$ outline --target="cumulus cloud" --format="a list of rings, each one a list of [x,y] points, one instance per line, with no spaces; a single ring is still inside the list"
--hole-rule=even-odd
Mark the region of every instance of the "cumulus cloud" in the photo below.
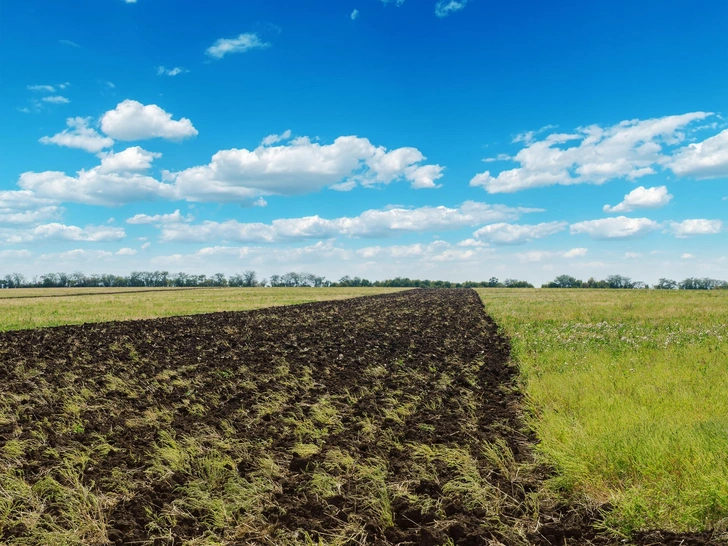
[[[356,9],[355,9],[351,12],[350,16],[351,20],[355,20],[359,18],[359,11]]]
[[[718,220],[698,219],[688,219],[681,222],[677,222],[673,221],[668,223],[668,229],[676,238],[688,238],[697,235],[716,234],[721,232],[722,226],[722,221]]]
[[[521,253],[517,253],[516,255],[521,262],[542,262],[542,261],[559,257],[569,259],[577,257],[584,257],[587,253],[587,248],[574,248],[567,251],[533,251]]]
[[[137,254],[137,251],[134,249],[126,247],[127,248],[122,248],[118,250],[115,254],[119,256],[132,256]]]
[[[0,191],[0,224],[21,225],[27,225],[41,222],[57,218],[61,213],[63,209],[59,207],[57,201],[51,199],[41,198],[29,191]]]
[[[289,129],[280,134],[273,134],[269,135],[262,140],[261,144],[264,146],[271,146],[275,144],[280,142],[289,140],[291,138],[292,134],[291,130]]]
[[[179,265],[188,267],[192,264],[207,264],[215,258],[223,258],[226,264],[230,264],[232,260],[241,260],[247,267],[251,265],[255,266],[263,264],[282,264],[289,270],[294,270],[303,265],[319,265],[322,259],[333,259],[337,261],[350,260],[353,255],[352,251],[337,246],[331,241],[319,241],[314,244],[302,247],[273,248],[264,246],[253,246],[235,247],[223,246],[205,247],[191,254],[176,254],[164,256],[158,256],[151,259],[151,263],[159,266],[170,267]]]
[[[573,134],[553,133],[540,140],[533,140],[533,136],[523,139],[526,144],[513,158],[521,166],[492,175],[489,170],[477,175],[469,182],[471,186],[483,187],[488,193],[507,193],[538,187],[587,183],[602,184],[612,179],[623,178],[634,180],[656,172],[654,168],[669,162],[669,156],[662,152],[665,146],[673,146],[684,140],[685,136],[680,130],[693,122],[712,115],[705,112],[694,112],[686,114],[645,120],[630,120],[605,128],[595,125],[579,128]]]
[[[563,257],[568,258],[583,257],[587,255],[588,249],[586,248],[581,247],[577,248],[574,248],[564,252],[562,254]]]
[[[367,210],[358,216],[329,219],[313,216],[275,220],[269,224],[261,223],[243,223],[233,220],[220,223],[209,221],[194,225],[169,224],[162,227],[161,237],[163,241],[187,242],[202,242],[217,241],[271,243],[284,241],[341,236],[354,237],[382,237],[405,233],[419,233],[438,230],[450,230],[502,219],[514,219],[525,213],[534,212],[541,209],[511,208],[506,206],[472,202],[465,202],[459,208],[437,207],[423,207],[412,209],[393,207],[382,210]]]
[[[32,91],[44,93],[54,93],[55,91],[55,87],[51,85],[29,85],[28,84],[27,89]]]
[[[164,66],[158,66],[157,69],[157,75],[164,76],[168,76],[173,77],[177,75],[190,72],[188,70],[181,67],[167,68]]]
[[[226,55],[232,53],[242,53],[254,49],[260,49],[270,47],[270,44],[260,39],[256,33],[243,33],[234,38],[221,38],[215,41],[213,45],[206,50],[207,55],[216,59],[221,59]]]
[[[106,259],[113,256],[113,252],[101,250],[73,249],[72,250],[56,253],[51,253],[43,254],[38,257],[39,261],[65,264],[74,263],[90,263]]]
[[[126,220],[126,223],[138,225],[143,224],[176,224],[188,222],[192,222],[195,218],[189,214],[187,217],[181,215],[179,208],[172,213],[168,214],[147,215],[145,214],[138,214]]]
[[[126,235],[122,228],[107,226],[96,226],[90,225],[83,228],[76,226],[71,226],[59,223],[48,223],[24,230],[6,230],[0,231],[0,239],[9,244],[26,243],[41,240],[59,240],[93,242],[105,242],[122,240]]]
[[[144,105],[136,101],[127,99],[117,105],[115,109],[106,112],[101,119],[101,128],[104,133],[115,139],[124,141],[149,139],[158,137],[170,140],[179,140],[196,136],[198,132],[189,119],[185,118],[178,120],[173,120],[171,114],[154,104]]]
[[[53,144],[65,147],[82,149],[88,152],[95,153],[110,147],[114,144],[114,140],[108,137],[103,136],[90,126],[90,118],[78,117],[67,118],[66,123],[68,128],[52,136],[44,136],[38,140],[44,144]]]
[[[677,151],[667,165],[679,176],[689,176],[701,179],[728,177],[728,129],[699,143],[693,143]]]
[[[596,239],[627,239],[643,237],[652,232],[660,228],[660,224],[652,220],[645,218],[629,218],[622,215],[617,217],[586,221],[575,223],[570,226],[570,230],[572,234],[587,234]]]
[[[695,259],[695,255],[687,253],[685,253],[681,255],[681,259],[686,260]]]
[[[101,174],[138,172],[147,170],[151,167],[153,160],[162,156],[162,154],[148,151],[138,146],[134,146],[117,153],[111,152],[100,155],[101,160],[101,164],[97,171]]]
[[[71,103],[69,99],[63,96],[57,95],[53,95],[55,96],[47,96],[40,99],[44,102],[55,104],[66,104]]]
[[[435,13],[437,17],[442,18],[461,10],[466,6],[468,0],[439,0],[435,7]]]
[[[554,221],[532,225],[526,225],[512,224],[503,222],[487,225],[474,232],[473,236],[477,239],[486,241],[495,244],[509,245],[522,244],[534,239],[538,239],[546,237],[562,231],[566,228],[567,222]]]
[[[241,149],[222,150],[214,154],[209,164],[191,168],[167,175],[174,181],[181,197],[191,201],[248,201],[263,195],[297,195],[318,191],[327,186],[337,189],[351,189],[356,185],[370,186],[389,183],[400,180],[408,181],[413,188],[434,188],[443,171],[440,165],[422,165],[426,158],[418,149],[406,147],[388,151],[382,146],[375,146],[367,139],[354,136],[340,136],[331,144],[321,144],[306,137],[298,137],[284,144],[270,145],[286,138],[287,133],[266,137],[265,143],[253,150]]]
[[[32,252],[28,250],[24,249],[20,249],[16,250],[12,249],[10,250],[0,250],[0,258],[5,260],[22,259],[26,259],[32,256]]]
[[[132,202],[154,200],[160,198],[173,199],[177,197],[173,185],[160,182],[140,171],[149,168],[153,159],[161,154],[149,152],[138,147],[132,147],[118,153],[110,153],[102,155],[101,164],[91,169],[78,171],[74,177],[58,171],[28,172],[22,173],[17,184],[23,189],[34,192],[38,197],[63,201],[95,205],[116,206]]]
[[[640,186],[626,194],[622,202],[614,206],[604,205],[603,211],[607,213],[619,213],[630,212],[639,209],[646,208],[650,209],[659,208],[666,205],[674,197],[668,191],[666,186],[647,188]]]
[[[448,243],[444,241],[435,241],[428,244],[417,243],[409,245],[375,246],[367,247],[357,250],[356,254],[365,260],[379,260],[383,259],[394,260],[410,260],[414,259],[421,262],[435,263],[440,262],[467,262],[487,254],[493,253],[491,249],[478,247],[466,249],[454,248]]]

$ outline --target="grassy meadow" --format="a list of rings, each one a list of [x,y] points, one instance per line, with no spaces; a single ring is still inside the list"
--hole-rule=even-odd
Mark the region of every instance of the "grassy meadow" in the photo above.
[[[286,305],[395,292],[403,289],[391,288],[198,288],[186,289],[164,288],[160,289],[120,288],[79,289],[75,288],[44,289],[13,289],[0,291],[0,331],[14,330],[82,323],[140,319],[228,311],[248,310],[281,305]]]
[[[607,528],[626,533],[637,528],[664,528],[672,530],[702,530],[724,525],[728,516],[728,306],[728,291],[536,290],[479,289],[486,309],[513,340],[513,356],[520,364],[532,425],[539,437],[539,455],[557,471],[548,486],[574,500],[600,506],[609,503],[605,521]]]

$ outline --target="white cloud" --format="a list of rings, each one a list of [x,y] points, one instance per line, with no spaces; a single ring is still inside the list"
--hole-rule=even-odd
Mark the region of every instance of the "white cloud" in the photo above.
[[[355,20],[359,18],[359,11],[356,9],[355,9],[351,12],[350,16],[351,20]]]
[[[642,256],[642,254],[640,253],[630,252],[626,252],[624,256],[627,259],[636,259]]]
[[[147,250],[151,245],[151,243],[147,242],[141,245],[142,250]]]
[[[101,151],[102,149],[111,147],[114,143],[113,139],[101,135],[93,128],[89,126],[90,118],[76,117],[74,118],[67,118],[66,123],[69,128],[50,137],[46,136],[39,139],[39,142],[46,144],[54,144],[65,147],[82,149],[88,152],[95,153]]]
[[[28,191],[0,191],[0,224],[24,225],[37,223],[57,218],[61,213],[63,209],[59,207],[57,201],[50,199],[41,198]]]
[[[123,256],[132,256],[137,254],[137,250],[130,248],[126,247],[128,248],[122,248],[115,253],[116,255]]]
[[[483,162],[487,163],[499,161],[507,161],[512,159],[512,157],[507,154],[500,153],[502,154],[499,154],[495,157],[491,157],[483,159]]]
[[[147,170],[151,167],[153,160],[161,157],[162,153],[150,152],[138,146],[134,146],[117,153],[111,152],[100,154],[101,164],[97,171],[101,174],[138,172]]]
[[[629,212],[643,208],[653,209],[665,206],[674,197],[668,191],[666,186],[647,188],[640,186],[626,194],[622,202],[615,206],[604,205],[603,211],[607,213],[620,213]]]
[[[695,259],[695,257],[693,254],[685,253],[681,255],[681,259],[686,260]]]
[[[494,176],[488,171],[478,174],[470,180],[470,185],[483,187],[488,193],[508,193],[535,187],[588,183],[601,184],[616,178],[625,178],[632,180],[655,173],[655,167],[662,165],[670,159],[663,152],[663,147],[677,144],[686,137],[679,130],[695,121],[709,117],[711,113],[695,112],[681,115],[644,120],[630,120],[605,128],[595,125],[579,128],[574,134],[551,134],[540,140],[532,141],[533,136],[522,138],[526,145],[512,158],[521,165],[516,168],[502,171]]]
[[[162,227],[161,239],[165,241],[193,242],[221,241],[271,243],[283,241],[341,236],[354,237],[383,237],[403,233],[419,233],[440,230],[451,230],[503,219],[515,219],[528,212],[534,212],[540,209],[511,208],[506,206],[472,202],[465,202],[459,208],[435,207],[424,207],[413,209],[394,207],[382,210],[367,210],[358,216],[327,219],[316,216],[273,220],[270,224],[258,223],[242,223],[232,220],[220,223],[208,221],[195,225],[168,224]]]
[[[41,262],[51,262],[65,265],[69,264],[80,263],[88,264],[95,263],[113,256],[113,252],[102,250],[73,249],[72,250],[56,253],[41,254],[37,259]]]
[[[285,131],[281,135],[273,134],[269,135],[262,140],[261,144],[264,146],[271,146],[279,142],[284,141],[290,140],[292,133],[290,129]]]
[[[215,41],[216,42],[205,51],[207,55],[217,59],[223,58],[226,54],[233,53],[242,53],[254,49],[268,48],[271,45],[261,40],[256,33],[244,33],[235,38],[225,39],[222,38]]]
[[[387,4],[394,4],[397,6],[401,6],[405,1],[406,0],[381,0],[382,3],[386,5]]]
[[[388,151],[382,146],[375,146],[367,139],[354,136],[341,136],[331,144],[319,144],[306,137],[298,137],[284,144],[274,146],[262,145],[253,150],[241,149],[222,150],[216,153],[208,165],[194,167],[168,175],[174,180],[181,197],[191,201],[244,201],[269,194],[294,195],[314,192],[331,185],[336,189],[350,189],[355,184],[370,186],[405,180],[414,188],[431,188],[442,175],[443,166],[435,165],[421,165],[426,158],[418,149],[405,147]],[[265,140],[271,142],[280,137],[272,135]],[[342,188],[342,181],[348,187]]]
[[[102,242],[117,241],[123,239],[126,235],[122,228],[107,226],[94,226],[90,225],[83,228],[76,226],[70,226],[59,223],[50,223],[41,225],[25,230],[0,230],[0,240],[10,244],[26,243],[41,240],[59,240],[93,242]]]
[[[126,223],[139,225],[142,224],[176,224],[193,221],[194,217],[190,215],[186,216],[187,217],[182,216],[179,209],[176,209],[173,213],[167,214],[148,215],[144,214],[138,214],[126,220]]]
[[[681,222],[669,222],[668,226],[670,231],[678,238],[688,238],[697,235],[715,234],[720,233],[722,226],[722,221],[718,220],[698,219],[688,219]]]
[[[439,0],[435,7],[435,12],[436,16],[441,18],[449,15],[452,13],[462,10],[466,5],[468,0]]]
[[[55,95],[53,96],[47,96],[40,99],[44,102],[55,104],[67,104],[71,101],[67,98],[59,95]]]
[[[173,185],[163,183],[140,172],[150,166],[153,159],[161,155],[136,147],[132,147],[116,154],[112,153],[102,155],[101,164],[91,169],[77,171],[75,178],[58,171],[26,172],[20,175],[18,184],[22,189],[32,191],[39,197],[63,201],[96,205],[115,206],[132,202],[153,200],[158,198],[175,199],[176,195]]]
[[[570,250],[563,253],[562,256],[566,258],[585,257],[589,249],[580,247],[578,248],[574,248]]]
[[[668,164],[669,168],[679,176],[689,176],[701,179],[728,177],[728,129],[699,143],[690,144],[679,150]]]
[[[303,247],[285,248],[255,247],[251,246],[239,247],[216,246],[203,248],[191,254],[177,254],[152,258],[151,263],[166,267],[179,266],[189,268],[190,264],[208,264],[216,258],[223,258],[228,267],[234,259],[240,260],[247,267],[265,264],[278,264],[284,267],[289,271],[299,269],[308,265],[319,266],[323,259],[331,259],[337,262],[350,260],[354,254],[349,250],[335,246],[332,241],[319,241],[315,244]],[[233,267],[239,267],[238,263]]]
[[[570,230],[572,234],[587,234],[596,239],[623,239],[643,237],[659,228],[660,224],[652,220],[645,218],[628,218],[624,216],[579,222],[571,225]]]
[[[167,68],[163,66],[159,66],[157,69],[157,74],[161,76],[169,76],[173,77],[177,75],[190,72],[188,70],[181,67]]]
[[[32,91],[44,93],[54,93],[55,91],[55,87],[50,85],[29,85],[28,84],[27,89]]]
[[[18,259],[24,259],[28,258],[32,256],[32,252],[28,250],[24,249],[20,249],[18,250],[0,250],[0,258],[9,260]]]
[[[419,243],[408,245],[376,246],[367,247],[357,250],[356,254],[366,260],[409,260],[414,259],[420,262],[428,263],[449,262],[467,262],[493,252],[487,248],[477,248],[466,249],[452,248],[450,244],[444,241],[435,241],[428,244]]]
[[[172,140],[180,140],[195,136],[199,133],[194,127],[189,119],[185,118],[178,120],[173,120],[172,115],[156,105],[144,105],[136,101],[127,99],[117,105],[115,109],[106,112],[101,119],[101,128],[104,133],[118,140],[138,140],[149,139],[157,137]]]
[[[553,222],[541,223],[533,225],[523,225],[506,223],[502,222],[489,225],[483,227],[474,232],[473,236],[477,239],[484,240],[494,244],[522,244],[530,240],[543,238],[562,231],[566,228],[567,223],[555,221]]]
[[[464,240],[457,243],[457,246],[464,247],[484,247],[488,246],[487,244],[482,241],[478,241],[472,238],[469,238]]]
[[[80,45],[70,40],[64,39],[58,40],[60,44],[68,46],[75,48],[80,48]]]

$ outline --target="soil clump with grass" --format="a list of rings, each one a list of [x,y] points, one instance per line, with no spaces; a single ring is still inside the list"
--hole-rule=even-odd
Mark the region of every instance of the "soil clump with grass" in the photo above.
[[[12,545],[53,544],[241,545],[246,544],[379,545],[594,544],[623,543],[594,532],[595,517],[580,516],[567,524],[566,511],[539,512],[542,470],[532,463],[533,440],[522,426],[516,367],[509,362],[509,346],[473,290],[418,290],[394,294],[252,311],[41,329],[0,334],[0,543]],[[674,544],[708,544],[711,535],[674,535]],[[654,544],[655,533],[636,538],[638,543]]]

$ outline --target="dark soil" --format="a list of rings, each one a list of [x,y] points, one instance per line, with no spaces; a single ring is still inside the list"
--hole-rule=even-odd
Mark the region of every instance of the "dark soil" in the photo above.
[[[43,502],[34,504],[18,494],[7,517],[0,511],[0,544],[31,544],[55,530],[79,537],[78,543],[180,545],[196,539],[210,539],[196,544],[379,544],[383,545],[590,544],[625,544],[620,540],[599,535],[592,529],[599,516],[554,509],[536,518],[526,498],[539,487],[538,471],[529,471],[533,439],[523,431],[515,367],[509,363],[509,347],[473,290],[417,290],[395,294],[252,311],[41,329],[0,334],[0,448],[11,440],[23,442],[23,455],[0,450],[0,474],[20,476]],[[100,534],[79,534],[79,521],[66,513],[78,484],[68,480],[71,468],[84,488],[100,498],[106,526]],[[711,534],[676,535],[654,532],[635,536],[636,544],[710,545]],[[192,457],[163,473],[158,464],[171,437]],[[261,493],[250,506],[240,502],[240,491],[254,491]],[[502,463],[484,454],[484,446],[496,446]],[[216,473],[200,470],[203,459],[218,463]],[[38,486],[50,477],[60,485],[54,490]],[[323,477],[336,485],[323,490],[317,481]],[[223,512],[212,509],[215,500],[226,505]],[[0,480],[0,501],[8,490]],[[36,519],[19,517],[34,510]],[[484,486],[473,490],[471,479]],[[490,490],[482,499],[476,491]]]

